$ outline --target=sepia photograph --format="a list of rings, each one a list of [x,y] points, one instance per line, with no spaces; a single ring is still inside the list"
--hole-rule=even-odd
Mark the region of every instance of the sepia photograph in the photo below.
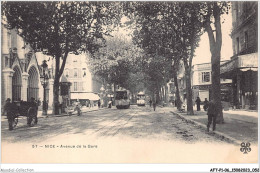
[[[158,171],[152,168],[154,164],[171,164],[170,172],[183,171],[194,171],[190,164],[206,164],[198,169],[208,172],[259,172],[258,135],[258,1],[1,1],[1,156],[2,172],[35,172],[50,171],[54,166],[33,168],[34,164],[56,164],[62,172],[70,171],[65,164],[152,164],[148,171]],[[95,165],[100,172],[110,171]],[[12,167],[13,164],[31,164],[31,167],[22,165]],[[213,164],[227,164],[221,167]],[[125,171],[133,171],[124,167]],[[176,164],[183,164],[179,168]]]

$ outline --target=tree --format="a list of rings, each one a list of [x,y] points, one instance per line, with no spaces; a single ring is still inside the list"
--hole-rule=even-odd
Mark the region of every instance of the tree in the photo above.
[[[181,49],[180,49],[185,69],[186,86],[187,100],[187,114],[192,115],[194,114],[193,111],[192,88],[191,90],[191,75],[192,61],[196,47],[198,47],[198,43],[202,34],[202,27],[200,23],[199,16],[200,12],[199,14],[200,7],[198,3],[190,2],[184,2],[179,4],[180,5],[178,10],[176,10],[177,12],[178,19],[180,19],[176,24],[178,29],[176,31],[180,33],[176,36],[180,38],[180,41]]]
[[[192,59],[194,55],[194,51],[198,44],[199,39],[202,32],[199,17],[199,3],[185,2],[132,2],[125,6],[125,10],[130,18],[134,21],[135,33],[135,43],[151,54],[161,55],[158,57],[165,57],[171,59],[173,64],[176,63],[172,68],[174,72],[176,87],[178,90],[178,85],[176,79],[177,71],[176,64],[181,60],[183,61],[185,68],[187,99],[187,114],[193,114],[192,92],[191,87],[191,75]],[[179,102],[179,97],[177,96],[178,104]],[[179,103],[177,107],[181,107]]]
[[[228,12],[230,8],[230,4],[227,2],[205,2],[201,4],[201,10],[202,22],[203,26],[208,34],[210,46],[212,71],[212,83],[212,87],[211,92],[213,100],[217,108],[217,123],[223,123],[224,121],[221,102],[220,81],[220,63],[221,53],[222,41],[221,20],[221,15]],[[212,26],[213,23],[214,29]]]
[[[92,56],[89,60],[90,67],[92,72],[97,75],[101,77],[104,81],[102,82],[106,83],[118,85],[127,89],[133,92],[136,92],[136,87],[138,87],[137,79],[133,79],[138,76],[134,75],[139,72],[140,76],[142,76],[138,68],[137,64],[140,63],[139,59],[142,59],[142,50],[136,46],[132,44],[131,40],[125,36],[121,34],[116,34],[112,37],[106,37],[106,45],[105,43],[101,49]]]
[[[58,102],[59,90],[59,81],[65,66],[68,53],[75,53],[88,52],[93,53],[98,50],[100,44],[103,40],[103,36],[109,34],[112,29],[109,27],[117,23],[121,17],[120,16],[120,12],[116,2],[93,2],[79,1],[75,2],[71,1],[57,2],[59,1],[47,2],[14,2],[8,1],[2,3],[2,16],[5,16],[7,23],[7,27],[11,29],[15,28],[20,36],[27,42],[28,42],[35,51],[41,49],[39,50],[47,49],[49,54],[55,58],[55,71],[53,95],[54,95],[54,108],[53,113],[58,114],[58,109],[59,100]]]

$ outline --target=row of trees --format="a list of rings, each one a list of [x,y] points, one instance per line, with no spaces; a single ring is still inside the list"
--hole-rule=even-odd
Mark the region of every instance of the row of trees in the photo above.
[[[187,104],[187,114],[193,114],[191,82],[191,73],[192,61],[196,47],[198,46],[199,40],[202,33],[206,31],[208,34],[210,46],[212,67],[212,93],[213,99],[218,109],[218,117],[217,121],[222,124],[223,120],[223,115],[221,106],[220,91],[220,55],[222,43],[221,22],[221,15],[228,12],[230,5],[226,2],[148,2],[130,2],[125,4],[124,8],[127,16],[132,20],[131,25],[135,30],[134,39],[135,43],[145,50],[149,54],[157,56],[157,58],[163,57],[168,58],[172,65],[173,77],[175,79],[175,83],[177,86],[176,76],[180,60],[184,63],[186,82]],[[179,100],[178,92],[177,93],[177,104]]]
[[[205,31],[208,33],[210,46],[212,67],[212,94],[214,101],[218,107],[218,122],[223,122],[223,118],[220,99],[220,54],[222,42],[221,23],[220,16],[229,10],[229,4],[226,2],[152,2],[70,2],[2,2],[2,14],[5,18],[7,23],[7,27],[11,29],[16,28],[19,34],[23,37],[25,41],[31,44],[33,48],[48,49],[48,53],[55,58],[56,64],[54,86],[54,100],[55,106],[58,102],[59,80],[63,72],[69,51],[74,53],[89,52],[93,55],[89,62],[93,67],[92,71],[109,83],[113,83],[132,90],[132,92],[138,91],[140,87],[145,87],[152,93],[158,95],[162,86],[172,78],[174,79],[175,86],[177,90],[177,105],[180,106],[178,91],[177,75],[180,61],[184,62],[186,81],[187,104],[188,114],[193,114],[191,82],[191,74],[192,60],[201,35]],[[133,30],[133,42],[121,36],[113,37],[109,37],[110,33],[118,26],[123,15],[130,19],[125,24]],[[139,85],[137,81],[143,81]]]

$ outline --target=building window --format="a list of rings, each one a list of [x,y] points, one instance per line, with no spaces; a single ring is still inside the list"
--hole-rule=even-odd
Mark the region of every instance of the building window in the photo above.
[[[239,41],[239,37],[237,37],[236,40],[236,46],[237,44],[236,50],[237,50],[236,54],[239,54],[240,48]]]
[[[77,82],[74,82],[74,91],[78,91],[78,89]]]
[[[87,76],[86,75],[86,68],[82,68],[83,72],[83,77]]]
[[[202,72],[202,81],[203,83],[208,82],[210,82],[210,72]]]
[[[65,75],[68,79],[69,76],[69,72],[68,69],[66,69],[65,74]]]
[[[246,30],[245,35],[245,49],[248,49],[248,32]]]
[[[76,69],[74,69],[74,78],[77,78],[78,76],[78,70]]]

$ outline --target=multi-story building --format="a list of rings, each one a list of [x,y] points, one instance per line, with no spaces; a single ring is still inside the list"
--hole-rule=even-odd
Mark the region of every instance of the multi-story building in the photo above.
[[[45,54],[41,51],[37,52],[32,49],[29,44],[25,43],[23,39],[19,36],[15,30],[9,30],[2,26],[1,34],[2,35],[1,58],[1,71],[2,69],[1,78],[2,87],[1,96],[1,104],[3,105],[6,99],[11,98],[13,102],[21,100],[26,101],[30,101],[31,97],[43,101],[43,87],[40,81],[40,77],[43,70],[41,66],[43,60],[46,60],[48,67],[48,83],[46,89],[46,100],[48,103],[50,109],[53,104],[53,90],[55,62],[53,58]],[[69,54],[64,72],[64,73],[68,80],[72,85],[70,89],[72,99],[78,99],[82,98],[87,99],[96,99],[100,97],[96,93],[100,93],[101,83],[99,79],[96,76],[92,75],[88,69],[86,61],[86,56],[80,55]],[[60,96],[60,103],[62,103],[62,99]]]
[[[17,34],[16,30],[9,30],[2,25],[1,32],[2,39],[1,46],[1,81],[2,85],[1,100],[2,106],[7,98],[9,98],[13,101],[23,100],[24,101],[29,101],[31,97],[42,100],[43,96],[43,88],[40,82],[41,64],[44,59],[48,59],[48,57],[39,52],[35,53],[31,48],[29,44],[25,43],[23,39]],[[49,85],[53,84],[53,80],[50,75],[49,84],[47,87],[47,93],[52,93],[53,87]],[[51,61],[48,62],[49,67],[51,67]],[[52,98],[49,102],[52,103]],[[47,95],[48,100],[49,95]]]
[[[71,84],[70,92],[71,94],[71,100],[79,100],[83,101],[90,100],[98,100],[99,98],[98,93],[100,93],[100,89],[102,85],[100,80],[94,75],[90,72],[88,66],[87,62],[87,58],[88,54],[74,55],[76,54],[69,54],[67,60],[64,71],[64,75]]]
[[[232,1],[232,31],[231,35],[233,48],[233,55],[231,58],[231,60],[221,65],[220,69],[221,77],[228,79],[232,79],[233,82],[232,87],[233,100],[232,101],[233,105],[239,108],[244,108],[257,109],[257,98],[258,94],[257,85],[258,77],[257,73],[258,69],[258,54],[257,50],[258,44],[258,1]]]
[[[211,92],[212,76],[211,63],[202,63],[204,64],[199,64],[193,65],[192,70],[192,80],[191,80],[193,92],[193,97],[194,101],[199,96],[202,101],[206,98],[209,100],[211,100]],[[221,85],[221,97],[222,101],[229,101],[232,99],[230,98],[231,92],[231,88],[232,80],[230,79],[220,79]],[[222,64],[228,61],[221,61],[221,65]]]

